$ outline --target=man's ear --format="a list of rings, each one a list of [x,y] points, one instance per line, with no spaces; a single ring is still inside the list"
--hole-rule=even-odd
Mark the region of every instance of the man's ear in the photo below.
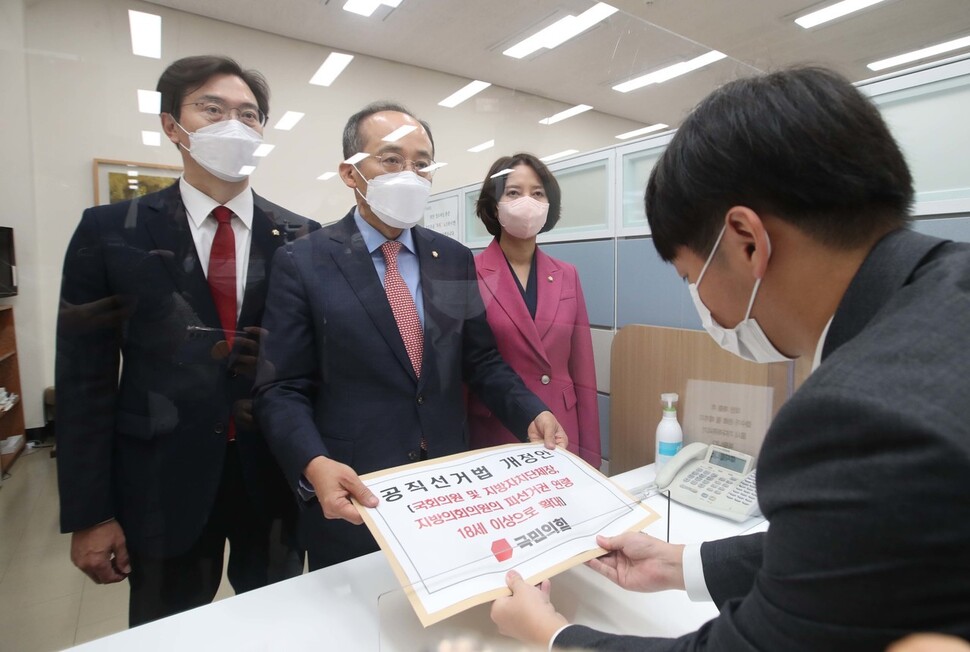
[[[353,165],[345,163],[341,163],[338,168],[338,174],[346,186],[354,189],[366,187],[359,174],[355,169]]]
[[[160,119],[163,131],[170,141],[174,143],[178,146],[180,141],[180,136],[181,132],[173,116],[169,113],[160,113]]]
[[[743,265],[749,267],[754,278],[759,279],[764,276],[770,256],[770,240],[762,220],[758,213],[746,206],[735,206],[728,210],[725,219],[725,232],[721,246],[737,255]]]

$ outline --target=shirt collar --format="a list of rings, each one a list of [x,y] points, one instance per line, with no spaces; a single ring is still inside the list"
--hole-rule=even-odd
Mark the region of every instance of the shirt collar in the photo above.
[[[358,206],[354,211],[354,220],[363,238],[368,251],[371,255],[382,246],[388,239],[375,228],[365,221],[360,211]],[[412,229],[408,228],[403,230],[397,240],[405,248],[412,253],[416,254],[413,237]]]
[[[189,218],[198,229],[216,206],[220,204],[187,182],[183,176],[179,181],[182,200]],[[233,212],[248,229],[252,228],[254,205],[252,190],[247,186],[243,191],[224,204],[228,208]]]
[[[834,314],[828,321],[823,330],[817,345],[812,366],[812,371],[816,370],[820,365],[822,361],[822,356],[823,350],[828,333],[834,317]]]

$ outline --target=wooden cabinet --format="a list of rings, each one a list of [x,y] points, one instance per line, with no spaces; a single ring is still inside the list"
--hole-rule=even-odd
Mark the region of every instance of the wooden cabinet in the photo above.
[[[16,341],[13,306],[3,305],[0,309],[0,387],[5,388],[8,393],[17,395],[16,401],[5,409],[0,406],[0,442],[14,436],[20,435],[20,442],[14,450],[0,455],[0,469],[6,471],[25,447],[25,425]]]

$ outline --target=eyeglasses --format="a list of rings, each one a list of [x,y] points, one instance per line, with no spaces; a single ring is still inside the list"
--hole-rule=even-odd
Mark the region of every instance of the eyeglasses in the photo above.
[[[420,158],[416,160],[408,159],[401,155],[396,153],[391,153],[383,155],[374,156],[380,163],[384,171],[388,173],[395,173],[403,171],[409,166],[416,174],[429,179],[433,177],[435,162],[428,158]]]
[[[228,119],[235,112],[239,121],[253,128],[266,125],[267,117],[260,109],[249,106],[231,108],[220,102],[208,100],[183,104],[182,106],[193,106],[211,123],[216,123]]]

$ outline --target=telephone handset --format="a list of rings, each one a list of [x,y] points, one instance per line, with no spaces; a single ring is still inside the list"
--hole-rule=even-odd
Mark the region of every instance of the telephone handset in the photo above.
[[[656,484],[660,491],[669,491],[671,498],[685,505],[739,522],[760,514],[757,499],[753,457],[724,447],[696,442],[682,448],[656,475]]]

